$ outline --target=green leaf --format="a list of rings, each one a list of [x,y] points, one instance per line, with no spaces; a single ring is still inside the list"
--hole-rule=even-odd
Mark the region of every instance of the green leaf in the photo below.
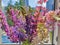
[[[31,43],[27,40],[25,41],[24,41],[22,45],[31,45]]]
[[[10,26],[14,25],[14,24],[12,20],[8,19],[7,21]]]

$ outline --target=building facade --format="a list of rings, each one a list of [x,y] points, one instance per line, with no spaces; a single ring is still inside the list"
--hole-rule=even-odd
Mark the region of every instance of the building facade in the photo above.
[[[54,10],[54,0],[48,0],[47,5],[46,3],[46,8],[49,10]]]
[[[1,0],[0,1],[0,7],[1,5]]]
[[[29,6],[29,0],[25,0],[25,5],[28,6]]]
[[[60,9],[60,0],[55,0],[55,9]]]
[[[55,9],[60,9],[60,0],[55,0]],[[57,45],[60,45],[60,26],[58,26],[58,41],[57,41]],[[59,20],[60,21],[60,20]],[[60,23],[60,22],[59,22]]]

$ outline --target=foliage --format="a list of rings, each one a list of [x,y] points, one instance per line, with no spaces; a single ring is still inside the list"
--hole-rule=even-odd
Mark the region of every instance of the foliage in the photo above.
[[[44,16],[42,16],[42,14],[41,15],[40,8],[37,7],[35,11],[33,10],[33,8],[30,7],[30,5],[28,11],[27,8],[25,7],[25,5],[24,5],[24,1],[22,0],[19,1],[19,3],[17,2],[15,3],[15,5],[12,5],[10,4],[6,7],[6,10],[8,15],[7,15],[8,17],[5,16],[5,15],[2,13],[2,11],[0,11],[0,15],[1,17],[0,17],[2,21],[1,21],[1,23],[5,27],[5,31],[7,33],[7,36],[9,37],[10,40],[15,43],[16,42],[17,43],[17,42],[23,42],[23,44],[22,45],[29,45],[32,42],[32,40],[34,40],[37,41],[37,43],[40,41],[41,42],[48,37],[48,31],[50,26],[51,27],[52,26],[53,27],[53,25],[52,24],[56,22],[54,21],[54,17],[53,17],[55,13],[54,13],[54,11],[51,11],[46,13],[46,12]],[[35,13],[32,15],[33,12]],[[37,40],[37,39],[39,39]],[[40,40],[38,41],[38,40]],[[43,12],[44,13],[44,12]],[[36,38],[35,37],[36,37]],[[35,38],[35,39],[34,39]],[[34,42],[34,41],[33,42]]]
[[[27,40],[23,42],[22,45],[31,45],[31,43]]]
[[[13,26],[14,24],[12,20],[8,19],[7,21],[10,26]]]

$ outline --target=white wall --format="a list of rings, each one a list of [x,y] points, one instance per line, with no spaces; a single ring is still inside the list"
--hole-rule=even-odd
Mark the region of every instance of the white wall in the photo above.
[[[56,21],[55,25],[54,36],[54,44],[57,45],[57,41],[58,31],[58,26]]]

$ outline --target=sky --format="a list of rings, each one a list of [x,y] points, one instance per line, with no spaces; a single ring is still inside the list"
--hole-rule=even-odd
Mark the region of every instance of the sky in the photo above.
[[[32,7],[36,7],[37,3],[37,0],[29,0],[29,5]],[[7,5],[9,1],[10,0],[2,0],[2,6],[7,6]],[[19,0],[17,0],[12,0],[12,4],[16,3],[14,2]]]
[[[37,0],[29,0],[29,5],[32,7],[36,7],[37,3]]]

